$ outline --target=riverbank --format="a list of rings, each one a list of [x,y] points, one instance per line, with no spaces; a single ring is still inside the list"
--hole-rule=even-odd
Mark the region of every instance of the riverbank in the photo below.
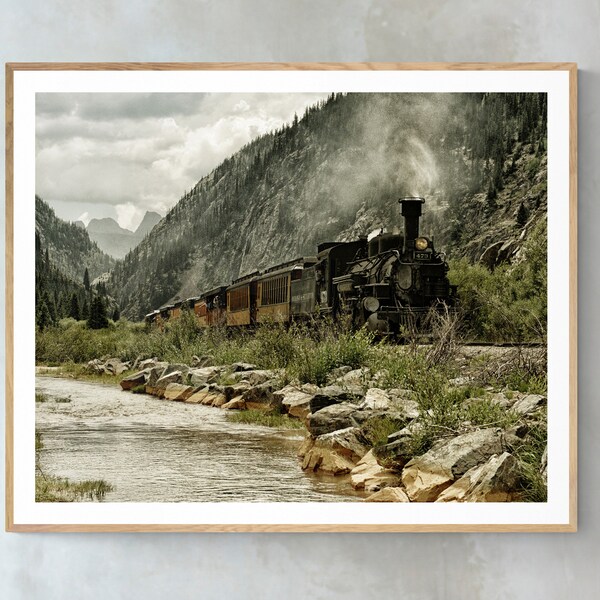
[[[365,493],[368,501],[546,501],[546,398],[539,372],[528,378],[513,376],[519,372],[516,363],[533,365],[539,350],[503,349],[457,349],[452,360],[431,364],[431,348],[397,347],[386,357],[380,357],[380,369],[342,365],[330,370],[322,385],[291,379],[285,369],[261,369],[248,362],[215,365],[211,356],[197,357],[189,364],[146,359],[124,366],[121,377],[105,372],[120,368],[118,359],[94,360],[84,367],[66,369],[71,376],[91,376],[113,382],[120,377],[123,389],[177,403],[217,408],[241,422],[292,426],[307,433],[299,452],[300,467],[307,473],[336,478],[343,476],[353,490]]]

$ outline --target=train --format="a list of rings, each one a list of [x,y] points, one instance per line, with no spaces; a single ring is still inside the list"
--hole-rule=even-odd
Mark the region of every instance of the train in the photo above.
[[[192,311],[202,328],[216,327],[249,328],[268,323],[288,324],[296,320],[326,316],[336,321],[345,315],[355,327],[364,327],[377,334],[398,336],[407,331],[417,332],[425,328],[431,311],[453,311],[456,304],[456,288],[448,280],[448,264],[443,253],[436,251],[433,239],[420,234],[419,228],[425,199],[420,197],[399,198],[404,224],[403,233],[379,230],[366,237],[347,242],[325,242],[318,245],[316,256],[301,257],[261,271],[256,271],[194,297],[161,307],[145,316],[147,325],[163,326],[165,322],[178,318],[184,310]]]

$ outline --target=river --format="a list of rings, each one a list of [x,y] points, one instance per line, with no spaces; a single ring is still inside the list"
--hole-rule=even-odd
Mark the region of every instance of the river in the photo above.
[[[40,454],[40,465],[44,471],[73,481],[103,479],[115,487],[105,498],[106,502],[338,502],[361,500],[362,496],[352,491],[347,477],[317,476],[302,471],[296,454],[304,436],[302,430],[284,430],[228,422],[225,411],[216,408],[161,400],[151,396],[121,391],[117,386],[42,376],[36,377],[36,391],[47,395],[46,402],[36,402],[36,429],[42,433],[44,447]]]

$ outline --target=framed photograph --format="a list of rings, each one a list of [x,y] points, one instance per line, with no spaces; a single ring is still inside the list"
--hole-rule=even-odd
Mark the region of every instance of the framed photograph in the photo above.
[[[576,531],[577,235],[577,68],[573,63],[433,64],[374,63],[72,64],[6,64],[6,529],[12,531],[300,531],[305,532]]]

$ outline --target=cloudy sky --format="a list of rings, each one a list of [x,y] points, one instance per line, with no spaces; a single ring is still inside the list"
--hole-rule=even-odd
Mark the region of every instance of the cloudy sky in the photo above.
[[[80,219],[87,223],[91,218],[114,217],[123,228],[135,229],[148,209],[163,214],[189,189],[223,160],[254,138],[292,120],[295,112],[299,113],[327,94],[268,94],[94,93],[80,94],[43,93],[36,96],[36,192],[53,207],[60,218],[73,221]]]

